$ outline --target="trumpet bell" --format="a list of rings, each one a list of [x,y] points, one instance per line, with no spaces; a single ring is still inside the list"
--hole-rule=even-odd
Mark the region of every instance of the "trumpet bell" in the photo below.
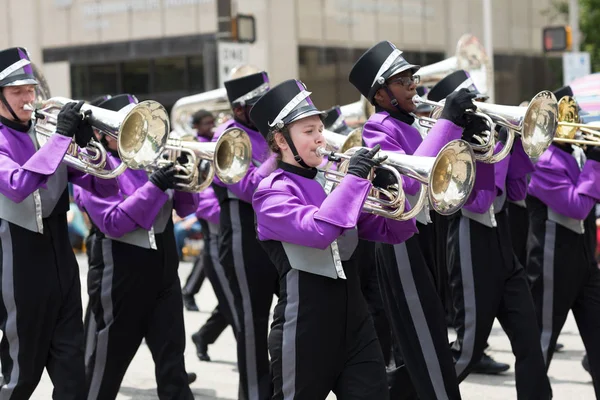
[[[466,141],[460,140],[456,140],[449,143],[442,148],[436,157],[430,172],[428,196],[431,207],[437,212],[442,215],[451,215],[460,209],[467,201],[473,188],[475,179],[476,165],[473,152],[470,145]]]
[[[238,128],[228,128],[220,137],[215,147],[214,166],[217,177],[225,184],[234,184],[239,182],[247,173],[251,159],[252,147],[249,137],[246,132]]]
[[[118,130],[118,150],[121,160],[132,169],[145,169],[151,165],[163,152],[169,135],[169,121],[168,114],[164,107],[155,101],[143,101],[124,112],[118,112],[126,115]]]
[[[553,93],[549,91],[542,91],[535,96],[530,102],[528,106],[524,117],[523,124],[520,134],[524,151],[532,158],[538,158],[551,145],[558,123],[558,105],[555,97]]]
[[[577,126],[562,124],[564,122],[571,124],[580,124],[580,119],[577,102],[571,96],[563,96],[558,103],[558,117],[559,123],[554,137],[566,139],[574,139],[579,128]]]

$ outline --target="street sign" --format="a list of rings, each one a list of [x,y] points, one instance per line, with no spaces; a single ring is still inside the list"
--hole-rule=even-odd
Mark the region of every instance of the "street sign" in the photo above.
[[[570,84],[573,80],[591,74],[590,54],[587,52],[565,52],[563,55],[563,83],[565,86]]]
[[[219,41],[217,45],[218,49],[219,80],[219,87],[224,87],[224,81],[228,80],[232,69],[244,64],[248,64],[249,60],[249,44],[233,42],[227,42]]]

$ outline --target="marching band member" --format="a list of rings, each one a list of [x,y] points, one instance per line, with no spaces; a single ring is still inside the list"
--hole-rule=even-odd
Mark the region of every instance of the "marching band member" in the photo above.
[[[323,122],[325,129],[329,130],[336,133],[341,134],[346,136],[354,130],[347,125],[347,124],[339,106],[336,106],[324,111],[325,115]]]
[[[186,309],[190,311],[199,311],[198,307],[193,297],[199,292],[206,275],[204,268],[204,260],[210,260],[210,255],[202,255],[196,260],[183,288],[182,287],[183,298],[183,302]],[[196,132],[196,139],[200,142],[211,142],[213,135],[213,129],[215,126],[215,119],[211,112],[204,110],[199,110],[192,115],[192,127]],[[202,228],[205,244],[204,251],[207,251],[207,237],[210,234]],[[200,223],[201,227],[204,228],[202,221],[196,218]],[[193,221],[191,220],[186,222],[189,226]],[[210,192],[214,194],[214,192],[211,188]],[[203,208],[202,203],[199,208]],[[218,220],[218,212],[216,215]]]
[[[378,244],[376,249],[379,278],[395,340],[400,347],[405,368],[397,370],[398,380],[408,372],[419,398],[426,399],[448,398],[457,399],[460,395],[448,343],[444,311],[432,280],[432,271],[434,260],[425,258],[434,254],[422,251],[419,238],[428,228],[426,214],[424,210],[417,218],[417,226],[420,233],[398,245]],[[435,156],[442,147],[451,140],[461,138],[464,122],[463,112],[474,106],[471,100],[475,96],[464,90],[447,99],[442,118],[429,133],[427,142],[423,140],[418,130],[412,126],[415,120],[411,113],[417,109],[412,100],[419,78],[413,75],[420,67],[407,62],[391,42],[383,41],[374,46],[361,56],[350,72],[349,80],[376,108],[376,113],[372,115],[364,126],[363,139],[367,147],[381,146],[384,150],[416,155]],[[409,199],[417,194],[421,184],[414,180],[406,178],[403,182],[403,187]],[[398,385],[391,384],[393,393]],[[402,365],[401,359],[396,365]]]
[[[128,169],[117,178],[120,193],[104,198],[79,189],[77,198],[97,229],[92,250],[88,281],[89,304],[96,323],[96,336],[95,347],[86,369],[88,385],[88,399],[116,398],[125,372],[144,338],[154,358],[158,395],[159,399],[192,399],[184,364],[185,339],[181,290],[177,273],[178,262],[171,216],[174,207],[180,215],[188,215],[196,210],[197,204],[196,195],[173,190],[178,181],[174,164],[169,164],[148,175],[145,171]],[[117,112],[135,100],[131,95],[113,96],[97,106]],[[113,168],[120,164],[114,140],[109,140],[108,145],[116,156],[107,159]]]
[[[198,358],[202,361],[211,361],[208,352],[208,345],[213,344],[228,325],[232,325],[235,336],[239,329],[239,321],[235,309],[234,298],[231,288],[219,259],[218,247],[219,221],[220,207],[213,188],[209,187],[198,194],[199,200],[199,205],[195,215],[201,223],[204,234],[204,246],[202,256],[202,269],[210,281],[218,301],[218,304],[205,324],[195,333],[191,337],[195,345]]]
[[[1,300],[0,323],[3,333],[0,355],[4,381],[0,389],[0,398],[29,398],[35,389],[45,367],[54,385],[53,399],[82,399],[85,395],[82,311],[79,269],[69,241],[66,213],[69,209],[68,181],[81,186],[99,196],[113,194],[117,189],[114,182],[97,179],[68,167],[62,161],[74,137],[78,146],[85,147],[91,138],[91,128],[80,112],[83,102],[66,104],[58,115],[55,134],[40,148],[36,138],[31,111],[23,107],[34,102],[36,81],[26,49],[10,48],[0,52],[0,192]]]
[[[235,311],[240,321],[239,330],[236,334],[237,342],[238,367],[240,376],[240,400],[265,400],[271,398],[271,388],[267,342],[269,314],[274,295],[277,291],[277,271],[257,241],[254,221],[255,217],[251,204],[252,196],[259,182],[275,168],[276,160],[271,156],[266,142],[249,118],[250,107],[269,89],[268,75],[265,71],[224,82],[225,88],[235,117],[217,128],[212,141],[217,141],[221,133],[232,126],[242,129],[249,135],[252,146],[252,162],[246,175],[238,184],[225,185],[216,178],[213,186],[220,205],[219,259],[224,269],[234,297]]]
[[[486,164],[494,170],[494,191],[483,190],[476,193],[476,197],[459,212],[450,217],[448,236],[448,266],[451,292],[454,306],[454,326],[457,331],[457,338],[452,347],[458,379],[462,381],[481,359],[495,318],[499,320],[508,336],[516,358],[515,371],[517,395],[519,399],[548,399],[552,396],[548,378],[545,372],[540,346],[536,342],[539,331],[535,323],[535,312],[524,269],[519,263],[513,251],[506,208],[506,199],[514,201],[526,198],[526,177],[533,167],[517,137],[512,149],[512,154],[496,164]],[[446,101],[460,88],[473,82],[447,82],[445,86],[438,85],[428,93],[428,99],[439,101],[446,97]],[[507,131],[503,129],[499,133],[500,141],[495,148],[496,153],[502,149],[506,140]],[[469,116],[473,120],[483,120],[478,117]]]
[[[279,272],[279,298],[269,339],[274,389],[273,399],[325,399],[331,390],[340,399],[389,399],[383,358],[359,283],[357,259],[353,256],[359,238],[396,243],[404,241],[416,231],[414,221],[401,222],[367,214],[361,211],[372,182],[366,179],[370,171],[383,160],[374,157],[379,148],[358,151],[349,162],[348,174],[328,196],[325,191],[323,177],[316,169],[324,159],[316,153],[316,148],[324,146],[322,113],[315,108],[304,85],[297,80],[288,80],[277,86],[261,98],[252,109],[251,117],[273,151],[280,156],[279,168],[260,183],[254,195],[252,204],[256,212],[258,238]]]
[[[531,288],[537,312],[537,319],[541,332],[540,341],[546,368],[550,365],[557,340],[569,312],[573,312],[587,355],[596,396],[600,398],[600,326],[597,321],[600,310],[600,272],[595,261],[591,230],[595,230],[595,205],[600,199],[600,147],[591,145],[587,147],[585,154],[580,147],[555,142],[539,159],[532,174],[528,189],[527,205],[530,226],[527,249],[528,262],[527,271],[534,280]]]

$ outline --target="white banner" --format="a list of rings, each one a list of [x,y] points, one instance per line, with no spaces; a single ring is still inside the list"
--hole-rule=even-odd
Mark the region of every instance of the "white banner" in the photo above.
[[[590,54],[587,52],[565,52],[563,55],[563,83],[565,86],[570,84],[575,79],[591,74]]]
[[[249,64],[249,44],[230,42],[218,42],[217,46],[218,48],[219,82],[219,87],[223,87],[224,81],[228,80],[232,69],[244,64]]]

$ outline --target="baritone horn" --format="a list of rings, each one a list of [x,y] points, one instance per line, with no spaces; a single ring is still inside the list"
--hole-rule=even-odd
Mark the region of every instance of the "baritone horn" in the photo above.
[[[116,139],[118,144],[118,150],[122,163],[116,168],[112,170],[105,169],[107,158],[106,149],[99,142],[92,140],[83,152],[76,144],[74,139],[65,156],[64,161],[67,165],[100,178],[111,179],[121,174],[127,167],[135,168],[135,164],[129,164],[127,160],[128,148],[135,148],[140,153],[149,154],[159,147],[169,131],[168,115],[164,107],[155,101],[144,101],[137,104],[132,104],[117,112],[85,104],[81,107],[82,115],[86,111],[92,111],[88,118],[92,127]],[[75,101],[70,99],[61,97],[54,97],[43,101],[40,108],[34,111],[36,137],[41,147],[56,131],[57,115],[67,103]]]
[[[454,140],[443,147],[436,157],[428,157],[414,156],[385,151],[378,152],[377,156],[384,156],[388,157],[382,164],[374,169],[383,169],[391,173],[396,178],[396,184],[386,188],[374,187],[371,193],[367,198],[363,207],[364,211],[377,215],[398,220],[408,220],[415,217],[422,210],[427,200],[435,211],[443,215],[449,215],[455,212],[465,204],[473,188],[475,179],[475,162],[472,149],[464,140]],[[350,158],[361,147],[354,147],[342,153],[331,152],[322,147],[317,149],[317,153],[335,160],[342,160],[337,171],[325,171],[325,178],[337,185],[346,174]],[[415,179],[422,184],[418,200],[412,207],[410,211],[404,211],[406,197],[402,187],[402,176]],[[371,179],[374,175],[375,171],[371,171]]]
[[[574,144],[580,146],[596,146],[600,145],[600,126],[590,123],[582,123],[579,113],[579,107],[575,99],[569,96],[563,96],[558,103],[558,125],[554,139],[554,142]]]

